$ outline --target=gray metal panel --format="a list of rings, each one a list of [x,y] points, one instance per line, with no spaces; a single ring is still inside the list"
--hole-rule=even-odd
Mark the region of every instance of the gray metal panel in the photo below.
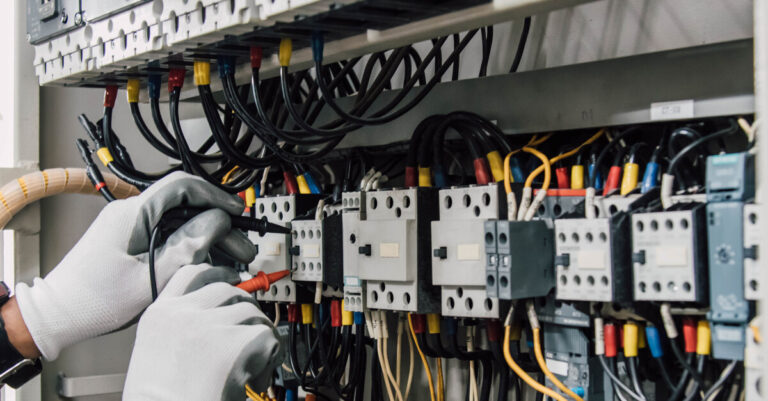
[[[398,127],[414,127],[427,116],[451,110],[465,110],[475,112],[497,122],[505,133],[516,134],[650,122],[650,103],[686,99],[694,100],[694,118],[754,113],[752,67],[753,63],[751,39],[724,43],[539,70],[442,83],[434,88],[428,99],[398,120]],[[347,136],[340,146],[377,145],[410,138],[413,129],[393,129],[388,125],[374,127],[366,127]],[[381,95],[371,109],[376,110],[392,99],[400,91],[391,91]],[[340,103],[346,108],[351,99],[343,99]]]

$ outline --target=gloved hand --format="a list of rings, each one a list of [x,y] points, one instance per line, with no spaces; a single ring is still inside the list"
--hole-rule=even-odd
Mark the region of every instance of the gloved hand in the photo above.
[[[238,276],[232,269],[207,265],[185,266],[176,273],[154,303],[148,308],[141,318],[123,392],[123,401],[154,401],[183,400],[187,401],[244,400],[246,382],[257,392],[266,389],[272,373],[282,360],[282,351],[276,331],[264,314],[258,309],[252,296],[228,283],[238,283]]]
[[[49,360],[55,359],[63,347],[125,327],[152,302],[148,265],[148,246],[151,232],[165,211],[181,205],[212,208],[188,221],[171,235],[164,244],[155,250],[155,267],[158,292],[178,269],[185,265],[205,262],[210,248],[214,245],[240,262],[247,263],[255,257],[255,248],[243,233],[231,229],[229,216],[242,214],[244,207],[240,200],[199,178],[183,173],[174,173],[154,184],[137,197],[111,202],[105,207],[76,245],[44,279],[36,278],[32,287],[20,283],[16,289],[16,296],[23,319],[42,355]]]

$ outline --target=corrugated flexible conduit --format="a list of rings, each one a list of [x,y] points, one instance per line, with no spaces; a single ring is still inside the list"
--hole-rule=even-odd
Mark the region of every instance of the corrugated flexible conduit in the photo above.
[[[92,194],[99,194],[86,175],[86,170],[82,168],[53,168],[27,174],[12,181],[0,187],[0,230],[13,218],[13,216],[27,205],[43,198],[63,193]],[[103,173],[105,183],[116,198],[120,199],[138,195],[139,191],[133,186],[121,180],[113,174]]]

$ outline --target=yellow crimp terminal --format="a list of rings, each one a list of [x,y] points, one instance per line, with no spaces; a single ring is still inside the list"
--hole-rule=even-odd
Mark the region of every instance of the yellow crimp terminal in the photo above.
[[[427,320],[428,330],[429,334],[440,334],[441,330],[441,325],[440,314],[431,313],[427,315]]]
[[[638,357],[638,333],[639,329],[637,324],[633,322],[629,322],[624,325],[624,355],[627,357]]]
[[[345,303],[343,299],[342,301],[342,315],[341,313],[342,321],[342,326],[349,326],[353,325],[353,312],[347,311],[345,307]]]
[[[431,168],[427,167],[419,167],[418,170],[418,183],[420,187],[430,187],[432,186],[431,181]]]
[[[109,151],[106,147],[101,147],[103,148],[100,148],[96,151],[97,155],[103,164],[105,166],[106,166],[114,161],[113,157]]]
[[[289,66],[292,53],[292,40],[288,38],[281,39],[279,46],[279,51],[278,56],[279,62],[282,67],[287,67]]]
[[[196,86],[206,85],[210,85],[210,63],[206,61],[195,61],[193,66],[194,76],[194,81]]]
[[[571,169],[571,178],[570,182],[571,186],[571,189],[584,189],[584,165],[574,165]]]
[[[139,99],[140,85],[140,81],[137,79],[129,79],[126,85],[126,89],[127,99],[128,103],[138,103]]]
[[[704,320],[699,320],[697,324],[697,340],[696,353],[699,355],[710,355],[711,351],[711,330],[708,321]]]
[[[497,151],[493,151],[486,154],[494,181],[497,182],[503,181],[504,177],[504,173],[502,159],[500,153]]]
[[[313,305],[311,304],[301,304],[302,319],[302,323],[305,324],[312,324],[313,322]]]
[[[621,184],[620,193],[622,196],[628,194],[637,187],[638,183],[639,165],[635,163],[626,163],[624,166],[624,172]]]
[[[253,187],[248,187],[245,191],[245,200],[246,206],[250,208],[251,206],[252,208],[255,203],[256,199],[256,195],[255,190]]]
[[[647,347],[647,343],[644,329],[639,329],[638,334],[638,347],[639,349],[643,349]]]
[[[307,183],[305,176],[302,174],[297,174],[295,178],[297,182],[300,194],[309,194],[312,192],[311,191]]]

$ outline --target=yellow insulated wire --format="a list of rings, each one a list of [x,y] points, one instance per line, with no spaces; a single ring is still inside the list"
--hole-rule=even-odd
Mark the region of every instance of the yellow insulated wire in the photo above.
[[[505,329],[503,349],[503,353],[506,361],[509,366],[524,382],[537,391],[557,401],[568,401],[566,398],[553,390],[541,384],[535,380],[516,363],[512,357],[510,351],[510,337],[511,327],[506,325]]]
[[[236,172],[239,168],[239,166],[237,165],[230,170],[222,177],[221,182],[223,184],[225,184],[229,182],[234,172]]]
[[[569,151],[556,156],[549,160],[551,165],[559,161],[572,156],[578,153],[584,147],[591,144],[605,134],[605,129],[601,129],[595,134],[591,137],[575,148],[574,148]],[[531,183],[544,169],[544,166],[539,166],[529,174],[526,183],[530,180]]]
[[[511,157],[513,156],[515,152],[511,152],[506,155],[503,163],[504,171],[504,182],[505,192],[509,194],[512,192],[511,183],[514,181],[511,175],[510,162]]]
[[[431,370],[426,358],[418,343],[413,326],[411,314],[409,312],[408,317],[408,321],[411,335],[414,343],[419,354],[427,376],[430,393],[430,397],[431,401],[436,401],[435,396],[435,390]],[[508,351],[508,344],[507,346],[507,353]]]
[[[545,191],[549,188],[551,180],[551,161],[541,152],[533,148],[527,146],[522,148],[524,152],[532,154],[537,157],[542,161],[542,165],[532,172],[527,178],[524,186],[528,188],[532,186],[533,181],[537,174],[540,168],[545,172],[545,176],[544,181],[541,189]]]
[[[511,157],[523,150],[523,148],[514,150],[507,154],[504,160],[503,164],[504,184],[506,193],[512,193],[511,183],[514,182],[510,169],[510,163]],[[553,134],[548,134],[538,139],[538,134],[535,134],[529,141],[525,146],[530,147],[536,146],[544,142],[550,138]]]

